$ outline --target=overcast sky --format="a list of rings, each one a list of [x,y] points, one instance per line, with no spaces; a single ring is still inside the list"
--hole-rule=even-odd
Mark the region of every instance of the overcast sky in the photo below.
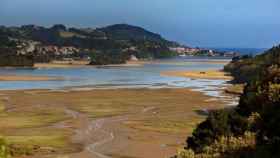
[[[0,0],[0,25],[15,25],[32,24],[48,26],[60,23],[70,26],[87,27],[97,27],[119,23],[126,23],[141,26],[151,31],[159,33],[168,39],[178,41],[191,46],[210,47],[268,48],[280,42],[280,0]]]

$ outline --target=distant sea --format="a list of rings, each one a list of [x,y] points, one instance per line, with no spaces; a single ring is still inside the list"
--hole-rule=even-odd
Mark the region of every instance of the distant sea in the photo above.
[[[208,48],[211,49],[218,51],[222,51],[231,52],[231,51],[240,53],[242,55],[257,55],[262,53],[267,50],[269,49],[267,48]]]

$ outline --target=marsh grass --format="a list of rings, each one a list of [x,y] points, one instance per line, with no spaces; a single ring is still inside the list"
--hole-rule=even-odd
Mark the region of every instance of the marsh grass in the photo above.
[[[0,113],[0,126],[2,127],[0,130],[1,132],[1,129],[10,128],[29,128],[41,126],[46,126],[56,122],[62,121],[68,118],[64,113],[63,111],[49,108],[50,109],[44,108],[46,109],[38,109],[34,108],[33,110],[27,111],[22,111],[4,112]]]
[[[11,147],[11,151],[13,156],[29,155],[38,152],[46,152],[67,151],[74,151],[73,144],[69,140],[73,132],[62,129],[56,129],[54,130],[51,126],[55,123],[69,119],[69,118],[61,108],[55,108],[44,106],[35,106],[17,107],[10,111],[6,112],[5,109],[5,103],[0,101],[0,135],[4,136],[8,143]]]
[[[155,119],[151,120],[130,121],[125,122],[124,125],[128,126],[135,129],[141,130],[145,130],[158,132],[163,133],[175,133],[173,134],[180,133],[191,133],[193,129],[202,119],[197,118],[193,118],[191,122],[176,120],[163,120],[165,119],[159,120]]]

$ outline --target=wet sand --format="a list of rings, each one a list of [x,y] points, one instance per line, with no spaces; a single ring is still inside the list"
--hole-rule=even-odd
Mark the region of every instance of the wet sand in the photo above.
[[[161,75],[168,76],[172,76],[185,77],[195,79],[219,79],[230,80],[233,78],[230,75],[221,70],[204,70],[202,71],[171,71],[161,72]]]
[[[0,99],[4,106],[6,113],[23,113],[25,118],[30,116],[29,120],[38,120],[33,118],[35,116],[45,116],[45,120],[49,117],[53,118],[52,121],[39,125],[19,126],[19,122],[12,126],[6,127],[0,129],[0,133],[5,136],[7,135],[11,137],[20,135],[23,133],[32,137],[34,132],[39,131],[41,135],[50,135],[50,132],[62,130],[64,134],[63,140],[67,144],[59,147],[53,146],[48,142],[44,142],[45,148],[51,146],[54,152],[46,153],[40,152],[28,157],[56,157],[60,156],[64,158],[110,158],[133,157],[144,158],[169,157],[175,154],[178,148],[184,146],[184,142],[187,136],[191,134],[193,128],[206,117],[205,114],[206,109],[215,109],[224,107],[224,104],[218,100],[210,100],[211,98],[199,92],[195,92],[188,89],[114,89],[108,90],[71,91],[31,90],[1,91]],[[10,119],[11,115],[5,115],[0,119],[16,120],[16,118]],[[30,133],[21,132],[28,130],[34,131]],[[61,141],[55,139],[51,142]],[[57,138],[56,133],[53,138]],[[53,119],[57,117],[61,119]],[[9,124],[13,124],[10,120]],[[46,116],[47,111],[49,112]]]

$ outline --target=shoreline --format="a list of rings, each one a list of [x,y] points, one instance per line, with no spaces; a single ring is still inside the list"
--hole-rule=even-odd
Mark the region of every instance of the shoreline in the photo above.
[[[34,68],[69,68],[73,68],[88,67],[92,67],[96,68],[103,67],[135,67],[144,66],[144,64],[151,63],[151,61],[128,61],[127,63],[123,64],[118,64],[100,65],[89,65],[89,61],[54,61],[50,63],[36,63],[34,64]]]
[[[138,67],[145,66],[143,65],[151,62],[149,61],[130,61],[125,64],[104,65],[86,65],[89,63],[86,61],[78,61],[74,63],[65,62],[61,61],[55,61],[51,63],[36,63],[35,62],[34,67],[1,67],[4,69],[30,69],[43,69],[62,68],[66,68],[64,69],[71,68],[82,68],[86,67],[91,68],[108,68],[129,67]],[[7,74],[6,74],[0,74],[0,82],[3,81],[61,81],[66,80],[62,77],[42,76],[25,75]]]
[[[93,67],[97,68],[102,67],[100,68],[107,67],[136,67],[143,66],[146,64],[151,64],[170,63],[168,62],[173,63],[172,61],[162,61],[158,59],[154,59],[156,60],[150,60],[128,61],[124,64],[117,64],[99,65],[89,65],[89,61],[53,61],[49,63],[35,63],[33,68],[70,68],[89,67]],[[217,64],[226,64],[230,62],[230,60],[226,59],[207,59],[205,60],[199,60],[189,61],[187,62],[194,63],[198,63]]]
[[[164,63],[173,63],[172,61],[168,61],[168,58],[165,62],[165,59],[161,60],[162,59],[155,59],[153,60],[149,60],[129,61],[125,62],[127,63],[122,64],[118,64],[100,65],[89,65],[90,61],[84,60],[65,61],[55,60],[51,62],[47,63],[34,63],[34,66],[32,67],[1,67],[4,68],[10,69],[17,68],[25,68],[34,69],[39,68],[37,69],[44,68],[70,68],[89,67],[134,67],[143,66],[146,64],[159,64],[163,62]],[[198,63],[217,64],[226,64],[230,62],[232,60],[226,59],[215,59],[207,58],[205,59],[191,59],[191,61],[187,61],[187,62],[194,63]],[[174,58],[170,58],[171,60]],[[182,58],[183,60],[185,59],[183,58]]]

